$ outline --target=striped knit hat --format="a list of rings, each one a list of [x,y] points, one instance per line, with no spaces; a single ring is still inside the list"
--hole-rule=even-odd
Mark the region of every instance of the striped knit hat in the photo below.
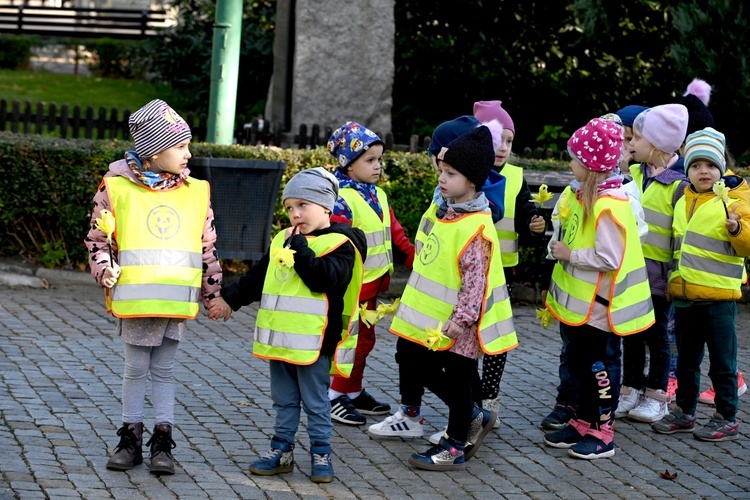
[[[129,126],[130,132],[134,139],[136,151],[141,159],[147,159],[184,141],[193,138],[189,126],[166,102],[156,98],[129,116]]]
[[[720,169],[722,176],[726,173],[725,146],[725,138],[724,134],[710,127],[697,131],[688,136],[686,140],[685,153],[685,169],[689,168],[693,162],[700,160],[706,161],[714,165]]]

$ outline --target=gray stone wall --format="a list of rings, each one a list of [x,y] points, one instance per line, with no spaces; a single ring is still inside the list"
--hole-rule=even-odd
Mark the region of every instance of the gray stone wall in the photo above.
[[[393,0],[371,0],[367,2],[346,2],[326,0],[297,0],[294,21],[294,48],[292,77],[286,80],[291,82],[291,130],[296,132],[301,124],[337,127],[350,120],[357,121],[383,134],[391,131],[392,92],[394,75],[394,58],[395,28]],[[265,116],[274,121],[284,121],[285,110],[280,108],[290,104],[279,95],[285,84],[280,79],[279,54],[275,53],[274,77]],[[277,40],[275,52],[285,45]],[[289,35],[278,31],[276,37]]]

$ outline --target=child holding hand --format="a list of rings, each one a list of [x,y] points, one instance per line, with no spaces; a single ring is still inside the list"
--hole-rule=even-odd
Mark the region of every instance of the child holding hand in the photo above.
[[[117,331],[122,337],[125,347],[125,366],[122,385],[122,427],[117,431],[120,441],[106,465],[107,469],[124,471],[142,463],[144,405],[147,377],[151,373],[155,425],[151,438],[146,444],[151,450],[150,472],[156,474],[174,474],[172,427],[174,423],[174,367],[177,349],[185,334],[185,320],[197,317],[200,297],[206,302],[220,293],[222,273],[215,247],[216,235],[208,182],[189,177],[188,161],[191,157],[189,146],[192,135],[188,125],[166,102],[156,99],[129,116],[129,127],[135,143],[135,150],[126,151],[123,159],[111,164],[95,196],[90,229],[86,238],[92,276],[106,289],[107,311],[117,317]],[[96,223],[108,211],[114,215],[115,227],[111,238]]]
[[[269,251],[240,280],[225,287],[220,297],[210,302],[208,317],[228,319],[232,311],[256,301],[260,301],[254,334],[253,355],[269,361],[271,394],[276,417],[270,451],[250,465],[251,473],[266,476],[293,471],[295,438],[299,425],[301,409],[307,414],[307,431],[310,439],[311,481],[319,483],[332,482],[334,475],[330,440],[333,429],[328,393],[331,368],[341,375],[347,376],[352,372],[359,307],[357,303],[363,276],[363,259],[367,251],[365,236],[360,230],[344,224],[330,222],[330,215],[338,196],[338,180],[322,167],[299,171],[286,185],[282,197],[292,226],[274,236]]]

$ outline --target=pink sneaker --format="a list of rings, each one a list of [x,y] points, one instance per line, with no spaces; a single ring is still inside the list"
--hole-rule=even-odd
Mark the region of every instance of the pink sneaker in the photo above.
[[[674,377],[669,377],[668,381],[668,385],[666,393],[672,402],[673,401],[675,400],[677,385],[678,387],[678,382],[676,378]]]
[[[704,404],[713,406],[715,404],[714,400],[715,396],[715,392],[713,386],[710,386],[707,390],[700,394],[698,401]],[[737,381],[738,379],[738,396],[743,395],[747,390],[747,386],[745,381],[742,372],[738,372]]]

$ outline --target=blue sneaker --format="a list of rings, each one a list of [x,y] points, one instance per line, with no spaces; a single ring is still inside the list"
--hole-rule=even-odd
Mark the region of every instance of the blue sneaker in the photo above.
[[[601,458],[606,458],[614,456],[615,452],[613,439],[615,434],[612,426],[604,424],[597,429],[589,429],[583,439],[569,448],[567,453],[572,457],[589,460]]]
[[[331,459],[331,445],[316,442],[311,444],[311,471],[310,480],[316,483],[329,483],[333,481],[334,475],[334,471]]]
[[[294,463],[294,458],[293,453],[294,445],[283,439],[273,436],[271,443],[271,447],[269,451],[259,459],[255,461],[250,465],[249,470],[254,474],[266,476],[274,475],[282,473],[292,472]]]
[[[441,471],[452,470],[463,470],[465,466],[464,444],[446,436],[440,439],[439,444],[432,447],[425,452],[412,454],[409,460],[410,464],[420,469]]]
[[[488,433],[492,430],[497,417],[497,412],[482,408],[475,407],[472,415],[472,419],[465,448],[465,460],[472,458]]]
[[[543,438],[545,444],[552,447],[565,449],[569,448],[583,440],[590,426],[587,422],[577,419],[571,419],[566,427],[556,431],[545,434]]]

